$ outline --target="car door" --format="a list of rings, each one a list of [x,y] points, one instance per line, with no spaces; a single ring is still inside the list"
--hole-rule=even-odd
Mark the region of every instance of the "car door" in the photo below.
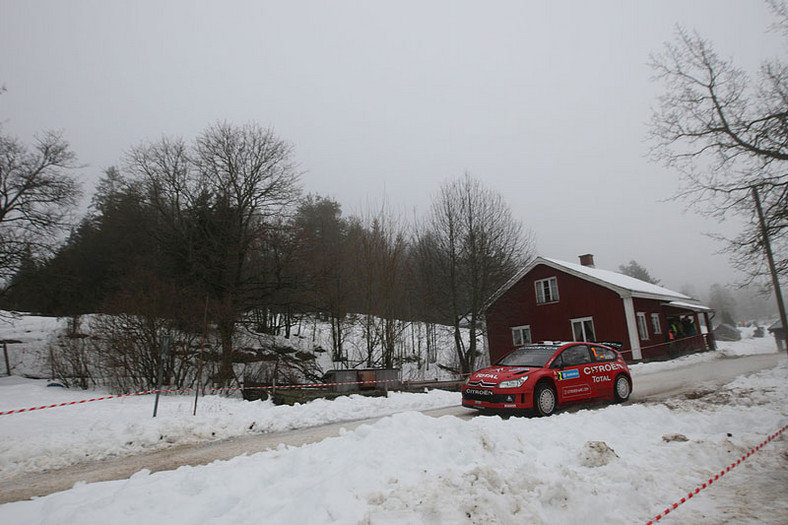
[[[602,397],[606,398],[612,396],[616,375],[624,368],[617,362],[617,356],[616,352],[608,348],[595,345],[589,345],[591,361],[583,370],[590,379],[593,397]]]
[[[578,343],[563,350],[554,363],[554,378],[560,403],[564,403],[578,401],[592,397],[593,393],[591,382],[591,376],[585,373],[583,369],[591,364],[591,359],[588,345]]]

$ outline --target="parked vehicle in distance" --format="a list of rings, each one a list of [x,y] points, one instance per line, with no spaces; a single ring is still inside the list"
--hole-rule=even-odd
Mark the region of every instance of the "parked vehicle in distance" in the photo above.
[[[462,387],[462,405],[469,408],[509,412],[532,411],[541,416],[549,416],[561,407],[593,400],[627,401],[632,390],[632,380],[628,367],[619,352],[606,344],[583,342],[546,342],[518,347],[501,359],[493,366],[482,369],[470,375]]]

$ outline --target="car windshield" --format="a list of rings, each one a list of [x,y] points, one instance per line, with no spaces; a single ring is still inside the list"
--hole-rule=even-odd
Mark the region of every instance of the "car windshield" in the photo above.
[[[544,367],[547,362],[553,355],[559,346],[552,346],[540,345],[538,346],[526,346],[517,348],[495,364],[502,366],[521,366]]]

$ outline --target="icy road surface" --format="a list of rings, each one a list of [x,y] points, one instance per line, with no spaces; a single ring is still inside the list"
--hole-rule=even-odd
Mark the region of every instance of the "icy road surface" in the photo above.
[[[632,367],[634,387],[631,400],[636,401],[662,399],[683,393],[708,387],[720,386],[740,376],[776,366],[778,362],[788,359],[785,354],[761,354],[755,355],[723,357],[712,361],[702,361],[683,365],[668,370],[662,369],[652,373],[641,373],[639,368],[644,365],[636,365]]]

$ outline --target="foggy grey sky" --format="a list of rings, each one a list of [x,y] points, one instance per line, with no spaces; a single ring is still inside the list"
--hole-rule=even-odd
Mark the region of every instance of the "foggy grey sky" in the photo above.
[[[110,1],[0,0],[0,81],[8,90],[0,96],[0,120],[5,131],[30,143],[38,130],[61,129],[86,168],[80,171],[87,193],[106,167],[120,163],[126,149],[166,135],[191,139],[217,119],[235,123],[258,122],[292,144],[306,191],[338,199],[346,215],[361,213],[385,196],[390,206],[408,216],[424,213],[442,183],[469,173],[505,196],[517,217],[535,233],[538,254],[576,263],[578,254],[595,253],[597,267],[614,270],[634,258],[673,290],[693,282],[697,295],[706,295],[710,284],[738,279],[724,255],[714,254],[723,247],[702,234],[731,230],[684,210],[684,203],[668,202],[677,184],[678,175],[648,161],[647,123],[661,87],[651,80],[648,56],[673,39],[676,23],[696,30],[713,42],[721,56],[732,58],[754,76],[762,59],[784,52],[780,35],[766,32],[772,19],[766,4],[755,0],[521,1],[221,1],[163,0],[126,2]]]

